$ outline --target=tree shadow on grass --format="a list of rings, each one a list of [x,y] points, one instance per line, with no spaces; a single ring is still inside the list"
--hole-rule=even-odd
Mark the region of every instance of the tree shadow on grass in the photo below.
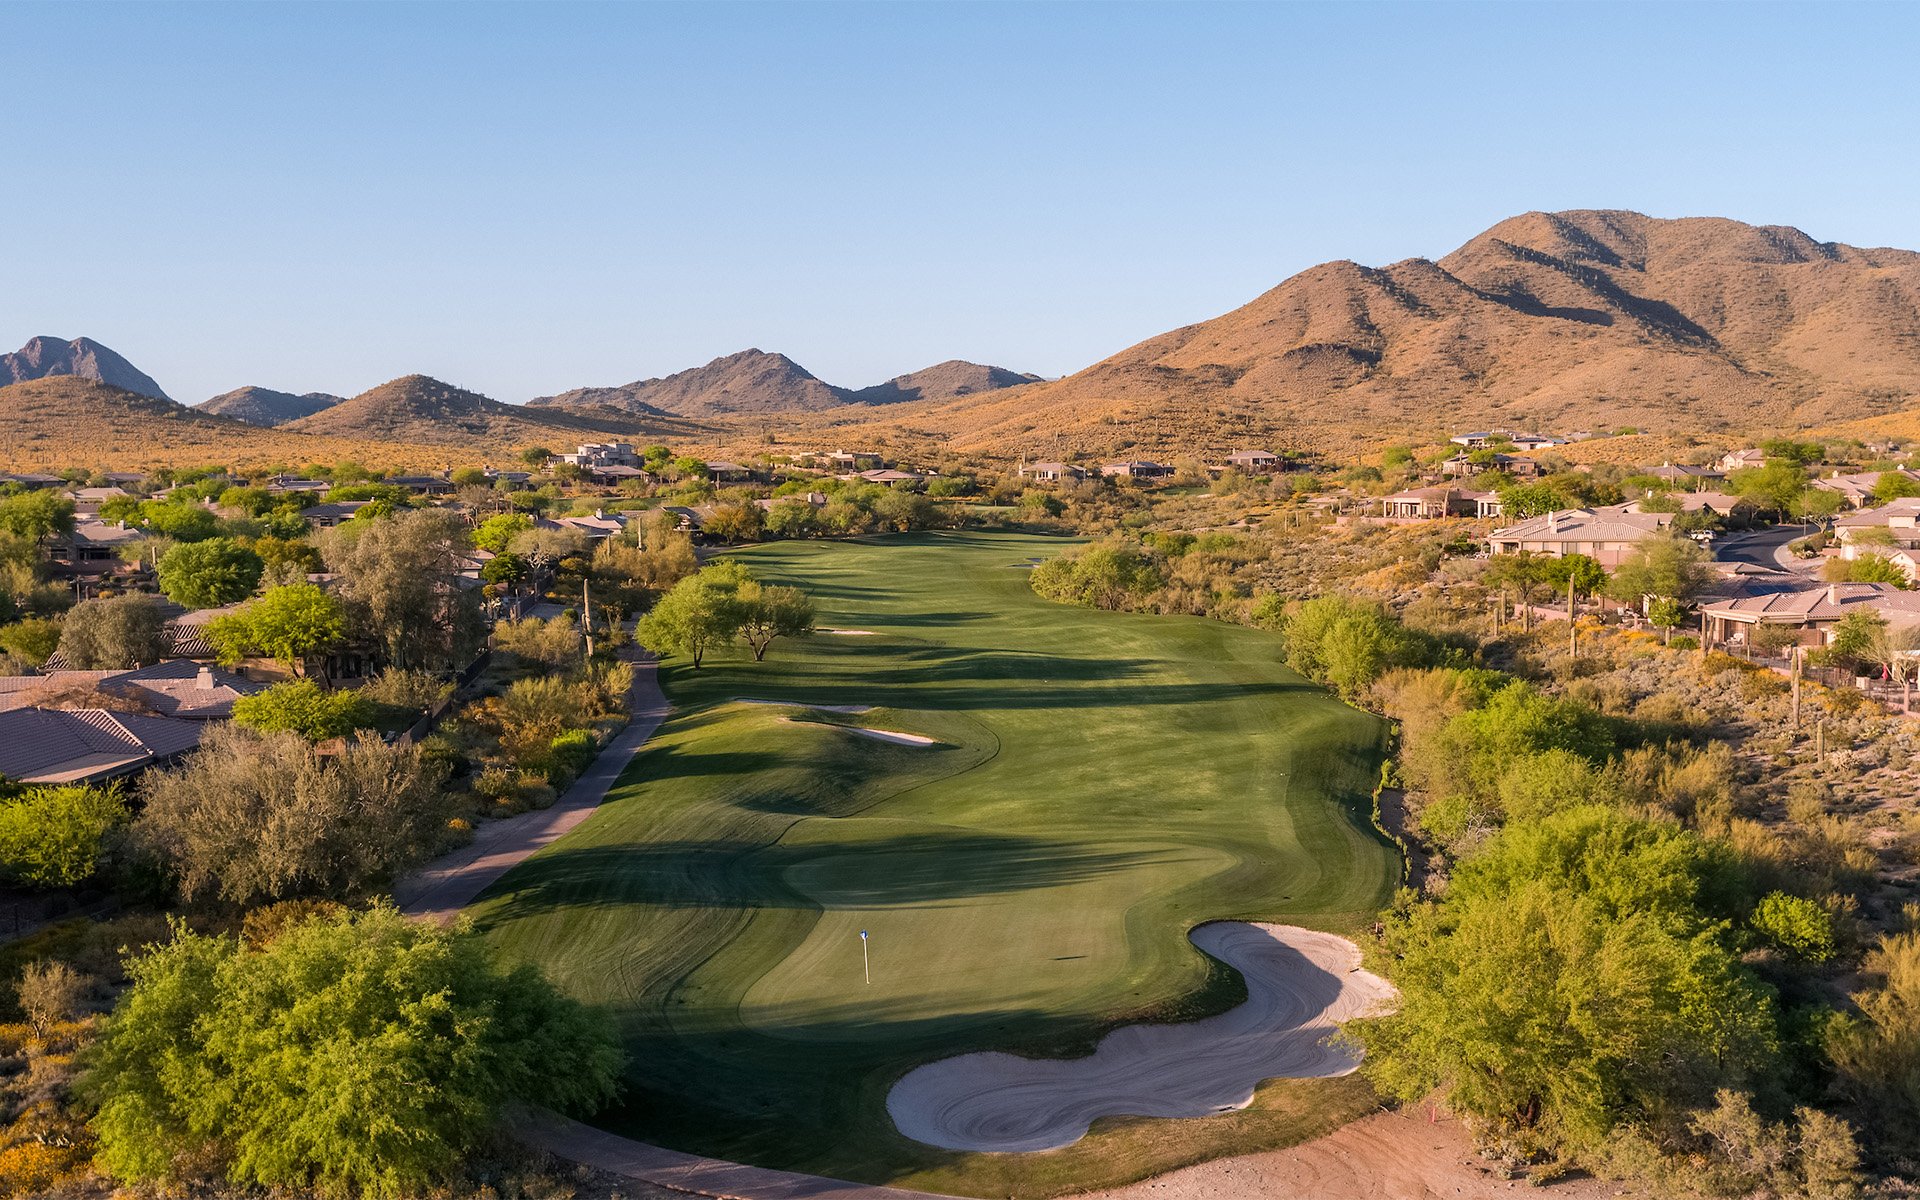
[[[631,920],[616,910],[651,907],[831,909],[926,905],[1085,882],[1109,874],[1177,860],[1180,852],[1159,846],[1117,851],[1057,840],[958,831],[918,833],[829,844],[757,843],[745,840],[679,841],[555,848],[527,860],[489,889],[482,922],[492,926],[563,911],[607,910],[607,920]],[[804,891],[788,873],[805,873]]]

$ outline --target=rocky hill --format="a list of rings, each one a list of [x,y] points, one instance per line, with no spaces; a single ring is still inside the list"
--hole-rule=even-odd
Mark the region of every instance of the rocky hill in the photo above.
[[[204,413],[229,417],[256,426],[273,428],[316,413],[343,402],[343,398],[324,393],[292,394],[249,385],[212,398],[193,407]]]
[[[62,374],[0,387],[0,470],[54,470],[71,467],[135,470],[161,466],[225,464],[241,468],[288,462],[309,463],[351,459],[373,467],[410,468],[442,465],[445,455],[423,456],[410,447],[388,445],[357,438],[306,436],[265,429],[87,379]]]
[[[110,348],[85,337],[67,341],[41,335],[31,339],[18,351],[0,357],[0,387],[47,377],[67,376],[97,381],[122,390],[163,400],[170,399],[156,382]]]
[[[530,401],[529,407],[579,408],[597,406],[641,414],[664,413],[697,416],[822,410],[847,403],[848,392],[825,383],[782,354],[749,349],[661,378],[645,379],[617,387],[583,388]]]
[[[1342,261],[1311,267],[1233,312],[1150,339],[1056,382],[889,409],[873,429],[909,427],[969,447],[1036,453],[1205,450],[1240,442],[1319,445],[1329,449],[1490,424],[1571,430],[1620,427],[1749,434],[1814,427],[1905,408],[1920,394],[1920,253],[1818,241],[1797,229],[1712,218],[1658,219],[1622,210],[1527,214],[1501,223],[1436,261],[1417,258],[1378,268]]]
[[[949,360],[851,393],[850,400],[863,404],[889,404],[925,400],[947,399],[1041,382],[1041,376],[1016,372],[1004,368],[958,360]]]
[[[611,436],[692,437],[699,431],[696,424],[670,417],[645,417],[582,405],[575,409],[531,408],[503,403],[423,375],[407,375],[281,427],[300,433],[361,437],[406,444],[509,447],[547,444],[554,449],[578,441]]]

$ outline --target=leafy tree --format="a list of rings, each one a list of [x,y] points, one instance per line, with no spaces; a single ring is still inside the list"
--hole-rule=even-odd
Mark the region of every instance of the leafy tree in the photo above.
[[[1759,447],[1770,461],[1777,460],[1803,467],[1818,463],[1824,455],[1824,446],[1818,442],[1804,442],[1783,438],[1777,438],[1760,441]]]
[[[1829,559],[1823,572],[1826,579],[1836,582],[1888,583],[1905,589],[1911,582],[1905,570],[1889,556],[1871,552],[1862,552],[1850,559],[1842,558]]]
[[[1636,604],[1647,596],[1689,602],[1711,584],[1713,577],[1710,555],[1693,540],[1654,533],[1639,540],[1615,571],[1608,587],[1608,594],[1622,602]]]
[[[273,535],[264,535],[252,540],[251,547],[263,563],[263,579],[272,584],[297,584],[306,582],[306,576],[323,572],[324,563],[316,547],[307,541]]]
[[[83,601],[68,612],[62,623],[59,649],[70,668],[85,670],[121,670],[162,660],[170,646],[164,634],[165,617],[157,600],[147,594],[131,593],[120,596]]]
[[[1678,826],[1637,820],[1605,808],[1585,807],[1508,828],[1459,872],[1442,900],[1422,902],[1389,920],[1383,948],[1402,1001],[1396,1013],[1346,1027],[1367,1052],[1362,1069],[1382,1091],[1410,1101],[1444,1087],[1449,1106],[1520,1140],[1553,1150],[1591,1148],[1618,1123],[1698,1101],[1771,1065],[1777,1039],[1771,996],[1723,941],[1713,900],[1725,860]]]
[[[1920,929],[1885,936],[1863,964],[1862,973],[1870,983],[1852,996],[1860,1016],[1839,1018],[1828,1029],[1827,1048],[1845,1089],[1874,1118],[1885,1145],[1910,1151],[1920,1146]]]
[[[505,513],[490,517],[480,523],[473,532],[472,540],[475,547],[497,554],[503,553],[517,536],[534,529],[534,521],[526,515],[517,513]]]
[[[61,625],[57,620],[43,617],[27,617],[8,625],[0,626],[0,650],[36,668],[40,667],[58,647],[61,635]]]
[[[872,512],[885,529],[901,532],[929,529],[937,522],[940,508],[922,494],[902,488],[889,488],[873,501]]]
[[[1570,583],[1578,596],[1593,596],[1604,586],[1608,578],[1606,571],[1597,560],[1585,554],[1572,553],[1546,559],[1538,563],[1538,579],[1563,597]]]
[[[723,571],[721,563],[703,568],[675,584],[636,625],[636,637],[640,644],[659,654],[685,654],[697,671],[707,652],[733,638],[741,626],[736,592],[741,581],[737,572]]]
[[[150,946],[128,966],[132,982],[103,1033],[84,1083],[101,1104],[95,1122],[102,1165],[124,1180],[169,1181],[183,1145],[216,1147],[236,1184],[389,1200],[443,1183],[511,1102],[588,1110],[612,1097],[621,1063],[617,1044],[605,1019],[559,993],[530,966],[501,973],[476,934],[406,920],[389,906],[313,917],[293,924],[257,950],[228,935],[198,935],[180,924],[167,945]]]
[[[1807,489],[1807,472],[1796,462],[1783,459],[1769,462],[1764,466],[1734,472],[1728,479],[1728,486],[1734,493],[1760,510],[1782,514],[1789,513]]]
[[[1827,962],[1835,952],[1835,933],[1832,915],[1820,905],[1810,900],[1775,891],[1761,898],[1751,917],[1752,928],[1766,941],[1806,961],[1816,964]]]
[[[356,693],[326,691],[310,680],[300,679],[279,683],[259,693],[237,699],[232,707],[235,724],[264,733],[294,732],[311,741],[320,741],[342,736],[373,725],[376,717],[374,706]]]
[[[765,528],[761,510],[749,501],[735,501],[717,505],[703,520],[702,527],[706,535],[734,544],[758,539]]]
[[[361,893],[432,853],[452,808],[443,787],[444,768],[424,757],[418,746],[392,746],[369,736],[348,743],[343,753],[323,758],[297,733],[262,733],[231,725],[209,729],[198,752],[174,770],[151,772],[142,780],[144,806],[132,829],[137,840],[170,868],[182,897],[191,902],[218,901],[236,908],[294,897],[347,898]]]
[[[1509,518],[1522,519],[1576,507],[1575,500],[1555,484],[1544,482],[1523,485],[1512,482],[1511,477],[1502,475],[1495,482],[1501,498],[1502,512]],[[1507,486],[1498,486],[1504,480]]]
[[[1649,605],[1647,614],[1649,622],[1662,631],[1663,643],[1670,641],[1672,631],[1684,624],[1688,614],[1687,606],[1679,600],[1664,596],[1656,599]]]
[[[159,587],[169,599],[191,608],[211,608],[234,603],[252,594],[260,579],[264,568],[263,560],[253,551],[228,538],[216,537],[175,545],[160,560],[158,570]]]
[[[1122,541],[1101,542],[1045,561],[1029,572],[1029,584],[1037,594],[1057,602],[1105,609],[1123,609],[1155,592],[1165,580],[1157,563],[1133,543]]]
[[[438,509],[409,510],[367,523],[356,522],[324,532],[321,548],[329,566],[339,575],[336,593],[348,608],[350,627],[363,631],[368,640],[382,646],[388,663],[404,667],[450,667],[464,664],[485,638],[477,596],[463,587],[460,576],[468,543],[465,528],[454,514]]]
[[[170,499],[165,501],[151,500],[141,503],[139,524],[152,533],[163,535],[179,542],[195,542],[216,536],[220,532],[221,522],[217,513],[199,504],[181,500]]]
[[[0,531],[36,545],[71,532],[74,525],[74,501],[51,491],[34,490],[0,498]]]
[[[1885,503],[1900,498],[1920,496],[1920,481],[1904,471],[1888,471],[1879,475],[1872,490],[1872,494],[1876,500]]]
[[[536,446],[523,449],[520,454],[521,461],[528,466],[536,468],[542,466],[555,457],[552,451],[544,447]]]
[[[498,553],[482,566],[480,575],[484,582],[498,584],[509,587],[516,587],[530,576],[530,571],[527,562],[519,556],[511,553]]]
[[[222,663],[230,666],[255,653],[276,659],[297,675],[304,675],[309,660],[329,654],[346,640],[347,609],[323,588],[308,582],[271,587],[262,596],[235,613],[222,615],[206,623],[206,636]]]
[[[790,497],[776,502],[767,510],[765,523],[767,532],[777,537],[796,539],[813,536],[820,530],[819,511],[810,503],[804,500]]]
[[[814,631],[815,608],[807,594],[797,588],[767,585],[749,579],[739,586],[736,593],[739,635],[749,646],[756,662],[762,661],[771,643],[778,637],[806,637]]]
[[[1843,507],[1844,501],[1839,493],[1824,488],[1808,487],[1796,499],[1788,511],[1793,516],[1803,521],[1821,521],[1832,518]]]
[[[1871,662],[1877,643],[1882,640],[1887,623],[1884,617],[1870,610],[1858,610],[1846,614],[1835,624],[1824,651],[1827,657],[1857,663]]]
[[[127,822],[127,807],[118,789],[77,786],[31,787],[0,797],[0,870],[11,883],[33,888],[66,888],[83,883],[96,872],[107,834]]]
[[[468,486],[485,485],[490,481],[484,469],[478,467],[468,466],[456,469],[449,476],[450,482],[457,486]]]

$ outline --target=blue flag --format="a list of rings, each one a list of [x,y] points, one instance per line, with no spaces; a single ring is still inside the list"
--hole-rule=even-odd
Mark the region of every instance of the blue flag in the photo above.
[[[860,936],[863,941],[868,940],[869,936],[868,931],[864,929],[860,931]]]

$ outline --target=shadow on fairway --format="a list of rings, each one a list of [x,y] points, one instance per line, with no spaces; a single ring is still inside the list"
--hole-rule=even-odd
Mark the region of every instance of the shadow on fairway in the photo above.
[[[1084,882],[1106,874],[1180,859],[1168,849],[1102,850],[1071,842],[957,831],[907,835],[831,845],[756,844],[742,841],[663,842],[556,849],[532,858],[501,882],[497,902],[486,906],[485,924],[498,925],[560,910],[615,909],[637,906],[833,909],[921,905]],[[789,881],[789,870],[809,870],[804,894]]]

